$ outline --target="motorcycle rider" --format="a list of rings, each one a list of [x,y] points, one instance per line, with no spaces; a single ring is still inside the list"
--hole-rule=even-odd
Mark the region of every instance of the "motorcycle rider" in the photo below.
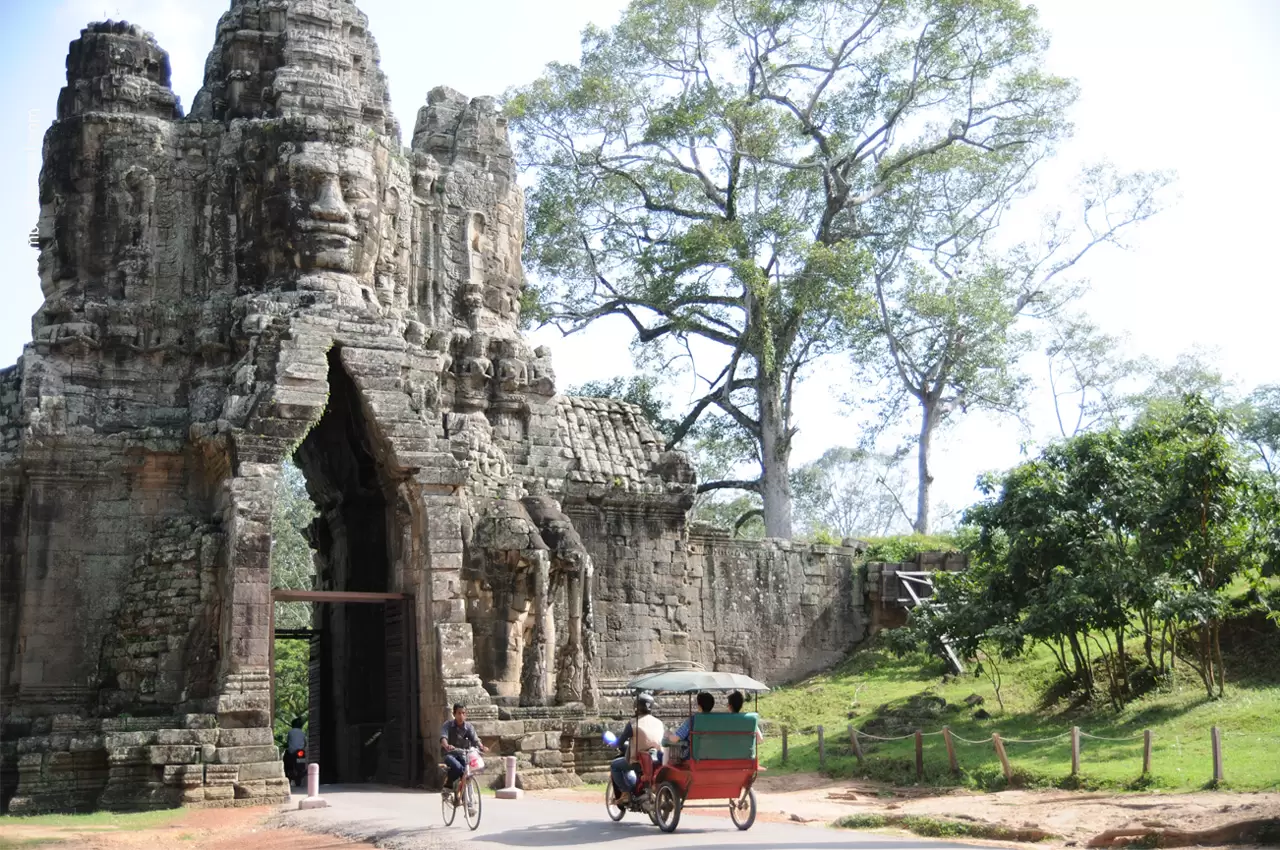
[[[628,723],[618,741],[618,747],[626,747],[626,755],[613,760],[610,766],[616,805],[624,805],[630,802],[631,795],[626,786],[626,774],[629,768],[639,769],[639,753],[657,748],[661,748],[665,730],[663,722],[653,715],[654,697],[645,691],[637,695],[635,702],[636,717],[632,722]]]
[[[297,774],[298,752],[305,752],[306,746],[306,735],[302,728],[304,721],[300,718],[294,718],[286,738],[284,761],[285,773],[291,784],[301,784],[301,777]]]

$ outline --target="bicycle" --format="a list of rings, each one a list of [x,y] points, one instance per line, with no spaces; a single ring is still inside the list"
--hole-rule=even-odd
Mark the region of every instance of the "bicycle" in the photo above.
[[[452,826],[458,808],[464,808],[464,817],[470,830],[476,830],[480,822],[482,803],[480,787],[475,775],[483,771],[483,767],[479,770],[473,771],[471,767],[473,759],[478,753],[477,748],[469,748],[466,752],[464,762],[464,772],[452,790],[446,788],[441,795],[442,817],[446,826]]]

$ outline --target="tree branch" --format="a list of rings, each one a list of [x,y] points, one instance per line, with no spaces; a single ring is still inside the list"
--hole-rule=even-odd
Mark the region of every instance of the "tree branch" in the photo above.
[[[696,488],[698,494],[720,490],[729,489],[742,490],[757,493],[761,493],[761,484],[759,480],[750,481],[742,480],[724,480],[703,483]]]

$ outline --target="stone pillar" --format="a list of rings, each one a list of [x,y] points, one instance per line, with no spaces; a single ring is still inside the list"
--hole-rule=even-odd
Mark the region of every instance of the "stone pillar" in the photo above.
[[[567,578],[567,642],[558,671],[556,697],[559,704],[582,701],[584,682],[584,653],[582,636],[583,592],[583,582],[581,573],[576,571],[569,574]]]
[[[583,636],[583,671],[584,675],[582,699],[587,708],[595,709],[599,704],[597,641],[594,618],[594,564],[590,556],[584,556],[582,567],[583,574],[582,589],[582,619],[581,628]]]
[[[527,554],[531,562],[534,587],[534,639],[526,649],[521,674],[521,705],[545,705],[549,702],[548,683],[549,676],[548,661],[552,647],[550,621],[552,614],[550,603],[550,554],[544,550],[532,550]]]

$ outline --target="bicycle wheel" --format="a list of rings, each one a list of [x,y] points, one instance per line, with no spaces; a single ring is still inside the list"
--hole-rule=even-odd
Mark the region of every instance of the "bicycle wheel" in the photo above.
[[[454,793],[446,788],[441,794],[441,802],[442,818],[445,826],[450,826],[453,822],[456,816],[457,805],[454,800]]]
[[[625,816],[626,812],[625,808],[614,803],[614,791],[611,783],[606,783],[605,792],[605,797],[606,811],[610,819],[615,822],[619,821]]]
[[[756,796],[753,789],[748,789],[747,794],[737,800],[730,801],[730,812],[732,820],[737,828],[744,831],[752,826],[756,817],[757,809]]]
[[[479,827],[481,813],[481,798],[480,787],[475,777],[467,777],[463,792],[463,800],[464,816],[469,827],[473,831]]]

